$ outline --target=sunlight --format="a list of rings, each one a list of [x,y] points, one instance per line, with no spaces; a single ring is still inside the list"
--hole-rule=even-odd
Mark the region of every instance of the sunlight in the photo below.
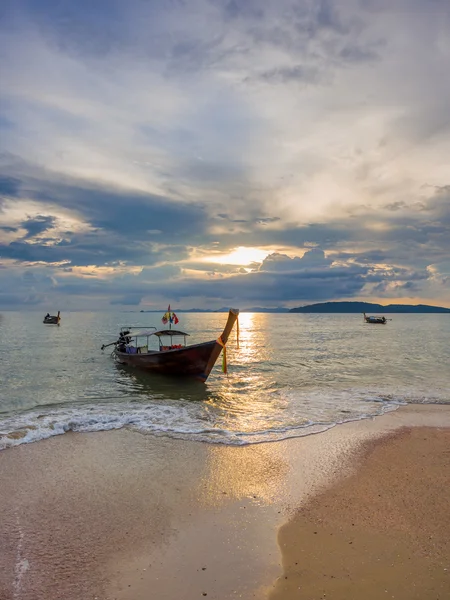
[[[237,247],[231,253],[213,256],[206,259],[208,262],[245,266],[255,262],[261,263],[270,253],[270,251],[259,249],[261,248],[249,247]]]
[[[239,349],[237,351],[239,355],[239,360],[241,364],[250,363],[255,360],[255,350],[253,340],[255,333],[255,313],[241,313],[239,315]]]

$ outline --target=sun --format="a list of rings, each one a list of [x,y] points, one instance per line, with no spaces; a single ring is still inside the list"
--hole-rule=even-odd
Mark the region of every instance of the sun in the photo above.
[[[260,263],[270,254],[270,251],[263,250],[259,248],[251,247],[237,247],[229,253],[214,256],[207,259],[207,261],[222,264],[226,264],[244,266],[250,265],[250,264],[255,262]]]

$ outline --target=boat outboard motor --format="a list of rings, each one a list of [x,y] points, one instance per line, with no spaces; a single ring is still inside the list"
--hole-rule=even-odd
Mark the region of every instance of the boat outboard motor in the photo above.
[[[117,341],[118,350],[121,352],[126,352],[126,345],[130,343],[131,339],[128,335],[131,331],[127,330],[120,333],[118,343]]]

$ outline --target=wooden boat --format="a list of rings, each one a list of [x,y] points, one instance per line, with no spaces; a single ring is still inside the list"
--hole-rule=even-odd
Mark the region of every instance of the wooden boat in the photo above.
[[[102,350],[107,347],[114,345],[113,355],[119,363],[172,376],[182,376],[193,377],[202,381],[206,381],[223,348],[224,349],[239,313],[239,309],[230,309],[225,327],[221,335],[215,340],[193,345],[186,345],[186,340],[189,334],[182,331],[169,328],[157,331],[155,328],[133,331],[137,328],[122,328],[118,340],[109,344],[102,346]],[[158,344],[158,349],[149,349],[149,345],[156,337]]]
[[[383,316],[366,316],[366,313],[363,313],[364,321],[365,323],[374,324],[386,324],[388,320]]]
[[[61,320],[60,316],[60,312],[59,310],[56,316],[51,316],[51,315],[47,313],[47,314],[44,318],[43,324],[50,324],[59,325]]]

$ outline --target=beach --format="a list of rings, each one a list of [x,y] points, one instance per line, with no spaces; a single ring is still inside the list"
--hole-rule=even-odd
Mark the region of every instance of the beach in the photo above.
[[[277,599],[354,598],[444,599],[450,591],[449,521],[448,496],[450,465],[450,408],[445,406],[409,406],[378,417],[340,425],[319,434],[276,442],[237,447],[187,441],[123,430],[92,433],[70,433],[0,452],[1,492],[1,513],[0,600],[19,599],[110,600],[179,599]]]
[[[283,574],[270,597],[271,600],[301,598],[332,598],[338,600],[353,598],[376,600],[384,597],[403,600],[447,599],[450,591],[450,513],[447,492],[450,481],[450,429],[423,428],[406,428],[368,446],[360,470],[354,475],[316,497],[279,531],[279,542],[283,557]]]

